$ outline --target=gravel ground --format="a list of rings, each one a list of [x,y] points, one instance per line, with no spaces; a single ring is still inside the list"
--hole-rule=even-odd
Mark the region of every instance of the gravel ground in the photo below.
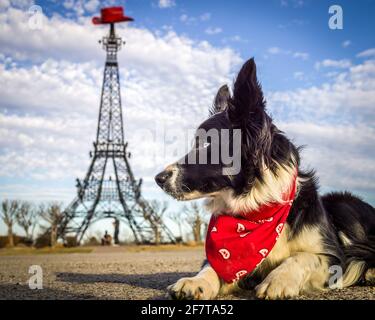
[[[67,254],[32,255],[16,256],[0,256],[0,299],[163,299],[165,295],[165,289],[168,285],[185,276],[192,276],[199,269],[204,257],[203,248],[192,248],[177,250],[149,251],[132,252],[122,248],[97,248],[92,253],[86,254],[79,253]],[[368,299],[375,300],[375,286],[358,286],[355,287],[298,297],[302,299]],[[28,286],[28,280],[31,275],[27,273],[30,265],[40,265],[43,269],[43,290],[30,290]],[[254,299],[254,295],[250,292],[241,296],[224,296],[220,299]]]

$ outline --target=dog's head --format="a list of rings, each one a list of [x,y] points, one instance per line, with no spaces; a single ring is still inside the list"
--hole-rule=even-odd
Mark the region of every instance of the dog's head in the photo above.
[[[262,90],[257,78],[254,59],[250,59],[243,66],[238,74],[233,87],[233,97],[226,85],[219,89],[210,112],[211,116],[198,127],[195,138],[195,142],[190,152],[177,162],[170,165],[155,177],[157,184],[170,195],[179,200],[188,200],[206,197],[214,197],[225,191],[229,191],[232,197],[240,196],[249,192],[259,183],[265,182],[265,170],[275,174],[280,166],[287,166],[294,161],[292,151],[292,145],[274,125],[265,110],[265,102]]]

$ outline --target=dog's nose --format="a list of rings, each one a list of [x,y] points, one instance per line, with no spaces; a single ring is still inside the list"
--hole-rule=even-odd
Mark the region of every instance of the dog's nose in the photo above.
[[[166,171],[163,171],[156,175],[155,178],[156,183],[161,187],[163,187],[163,186],[168,179],[169,178],[172,176],[172,171],[168,171],[170,170]]]

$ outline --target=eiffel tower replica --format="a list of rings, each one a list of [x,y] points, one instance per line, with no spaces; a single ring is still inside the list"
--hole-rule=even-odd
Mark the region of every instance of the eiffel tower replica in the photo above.
[[[159,215],[141,195],[141,189],[142,179],[136,181],[129,162],[130,154],[127,150],[127,143],[124,139],[124,133],[117,54],[124,42],[115,34],[115,23],[134,20],[132,18],[124,16],[122,7],[110,7],[101,10],[101,17],[93,18],[93,24],[109,24],[109,34],[99,41],[106,52],[106,56],[96,140],[93,144],[94,150],[90,152],[91,162],[87,173],[83,181],[77,179],[77,196],[64,211],[63,219],[59,231],[59,236],[63,238],[68,234],[74,234],[79,245],[86,231],[91,224],[101,219],[108,218],[118,219],[126,222],[133,234],[136,243],[157,243],[163,240],[174,243],[176,239],[172,233],[164,223]]]

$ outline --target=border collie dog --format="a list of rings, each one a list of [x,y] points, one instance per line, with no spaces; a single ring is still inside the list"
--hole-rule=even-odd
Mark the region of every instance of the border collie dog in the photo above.
[[[258,298],[274,299],[291,298],[308,291],[328,288],[335,273],[333,265],[343,272],[338,274],[338,283],[345,287],[367,280],[372,281],[375,277],[375,208],[348,192],[319,195],[317,181],[314,171],[304,171],[300,169],[299,149],[276,126],[266,112],[264,96],[257,78],[254,59],[250,59],[243,65],[234,83],[232,93],[227,86],[220,87],[210,111],[210,117],[198,127],[207,131],[214,129],[220,131],[224,129],[231,132],[239,128],[241,133],[240,156],[240,169],[235,174],[223,174],[223,169],[231,165],[221,160],[217,163],[192,163],[187,160],[192,153],[198,153],[204,148],[208,154],[213,146],[209,143],[202,145],[198,136],[192,149],[182,160],[170,165],[155,177],[156,182],[163,190],[176,199],[183,200],[206,198],[206,205],[214,216],[239,214],[254,211],[262,206],[281,202],[283,192],[290,187],[290,182],[294,181],[295,191],[285,222],[276,242],[268,254],[251,273],[232,282],[228,283],[221,278],[210,263],[206,262],[195,277],[183,278],[168,287],[169,297],[177,299],[214,299],[219,293],[224,294],[243,289],[255,289],[255,293]],[[229,144],[234,146],[232,133]]]

